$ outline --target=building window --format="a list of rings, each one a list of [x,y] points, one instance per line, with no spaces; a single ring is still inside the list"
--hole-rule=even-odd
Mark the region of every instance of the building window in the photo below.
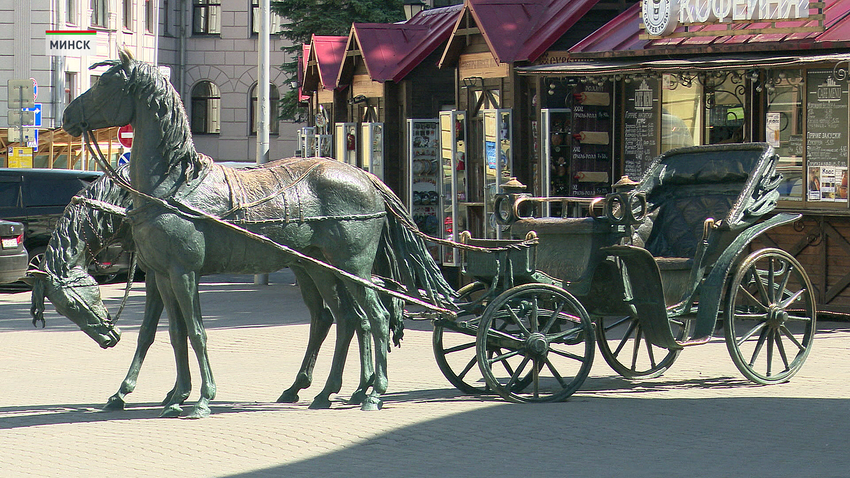
[[[744,72],[738,71],[733,71],[706,75],[702,81],[704,85],[705,101],[705,129],[703,136],[705,144],[741,143],[750,139],[745,135],[747,123],[748,113]]]
[[[219,0],[193,0],[193,34],[198,35],[215,35],[220,34],[220,27],[221,5]]]
[[[123,0],[123,24],[124,28],[132,30],[132,10],[133,4],[132,0]]]
[[[65,105],[69,104],[76,96],[76,72],[65,72]]]
[[[153,27],[154,17],[153,7],[154,5],[151,0],[145,0],[145,32],[152,33],[154,29]]]
[[[251,21],[252,29],[251,31],[252,35],[258,35],[261,21],[260,15],[259,0],[251,0]],[[278,34],[280,30],[280,18],[275,12],[270,12],[270,27],[269,32],[271,35]]]
[[[161,14],[162,16],[161,21],[162,35],[170,35],[171,30],[170,27],[170,19],[171,15],[170,10],[170,0],[162,0],[162,7]]]
[[[701,144],[702,120],[701,108],[702,86],[699,81],[680,78],[678,75],[664,74],[662,78],[662,119],[661,148],[659,152],[662,153],[674,148]]]
[[[271,84],[269,93],[270,99],[269,122],[269,133],[275,135],[279,134],[278,105],[280,98],[278,90],[275,85]],[[258,86],[256,83],[251,90],[250,116],[251,120],[251,134],[254,135],[258,133]]]
[[[76,24],[76,0],[66,0],[66,22],[69,24]]]
[[[108,0],[91,0],[92,17],[91,22],[92,26],[106,27],[108,19]]]
[[[771,71],[767,80],[770,86],[763,95],[766,101],[765,132],[765,141],[772,145],[779,156],[778,170],[783,174],[783,182],[779,187],[782,200],[803,201],[803,193],[806,188],[803,171],[804,120],[803,107],[803,73],[800,69]]]
[[[191,97],[191,127],[193,133],[204,134],[216,134],[220,132],[220,93],[218,87],[210,81],[201,81],[193,87]]]

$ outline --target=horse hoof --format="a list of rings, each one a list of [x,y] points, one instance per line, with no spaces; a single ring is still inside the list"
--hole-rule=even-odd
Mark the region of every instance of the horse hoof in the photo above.
[[[311,409],[327,409],[331,408],[331,403],[329,399],[321,397],[316,397],[313,401],[308,408]]]
[[[189,393],[177,394],[174,388],[172,390],[168,392],[166,396],[160,404],[164,406],[170,403],[177,403],[182,404],[189,398]],[[175,397],[179,397],[179,399],[175,399]]]
[[[359,405],[363,404],[367,397],[366,391],[359,390],[354,393],[348,403],[354,405]]]
[[[180,416],[183,410],[177,405],[170,405],[164,409],[160,416],[162,418],[176,418]]]
[[[109,397],[107,402],[102,409],[104,411],[121,411],[125,409],[125,401],[116,395]]]
[[[277,403],[295,403],[299,401],[299,397],[297,393],[287,390],[282,393],[282,395],[277,399]]]
[[[193,410],[191,414],[185,418],[192,419],[197,419],[209,417],[211,412],[209,408],[205,406],[196,405]]]
[[[374,411],[381,410],[383,406],[383,401],[377,398],[369,397],[362,403],[361,408],[362,411]]]

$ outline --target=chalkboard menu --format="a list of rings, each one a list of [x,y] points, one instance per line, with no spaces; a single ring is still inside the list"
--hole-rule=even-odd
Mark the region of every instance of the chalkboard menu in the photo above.
[[[848,84],[844,81],[835,81],[832,70],[810,70],[806,80],[807,103],[806,143],[807,175],[807,200],[812,201],[834,201],[847,202],[846,184],[848,156]]]
[[[624,140],[623,173],[633,180],[639,181],[654,157],[658,155],[658,134],[657,130],[660,120],[659,83],[655,80],[640,80],[625,84]]]

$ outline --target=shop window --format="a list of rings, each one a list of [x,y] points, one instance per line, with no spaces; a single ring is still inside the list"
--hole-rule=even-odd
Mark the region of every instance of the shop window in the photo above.
[[[674,148],[700,144],[700,133],[702,129],[701,99],[702,93],[702,85],[692,77],[685,75],[664,74],[662,78],[662,125],[660,154]]]
[[[221,14],[221,4],[219,0],[193,0],[193,34],[198,35],[215,35],[220,34],[221,30],[220,20]]]
[[[269,133],[275,135],[279,134],[278,105],[280,98],[278,90],[275,85],[271,84],[269,93],[270,99],[269,122]],[[251,129],[251,135],[256,135],[258,131],[258,85],[256,84],[251,88],[250,107]]]
[[[108,15],[108,11],[107,0],[91,0],[91,7],[92,11],[91,18],[91,24],[94,26],[103,27],[107,26]]]
[[[848,169],[848,95],[846,77],[839,77],[832,68],[807,70],[805,88],[806,121],[805,150],[805,170],[807,174],[805,201],[810,204],[820,206],[840,205],[846,208],[848,201],[847,181]]]
[[[805,188],[803,169],[803,141],[804,133],[803,110],[803,78],[801,70],[783,70],[767,72],[765,82],[767,86],[762,88],[766,103],[765,126],[765,139],[775,150],[780,157],[778,170],[783,174],[783,182],[779,189],[782,200],[802,201]]]
[[[191,128],[193,133],[206,134],[216,134],[220,132],[220,92],[216,85],[208,81],[201,81],[193,87],[191,97]]]
[[[706,74],[700,77],[705,96],[705,116],[703,138],[703,144],[741,143],[745,140],[745,130],[747,114],[746,107],[746,90],[743,72],[731,71],[719,71]]]

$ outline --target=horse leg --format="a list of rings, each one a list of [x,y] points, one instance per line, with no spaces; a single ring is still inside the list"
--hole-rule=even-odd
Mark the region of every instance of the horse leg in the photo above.
[[[188,418],[203,418],[210,415],[209,402],[214,399],[216,392],[216,387],[210,365],[207,349],[207,335],[203,324],[200,305],[199,286],[199,274],[195,272],[187,272],[182,274],[175,274],[172,278],[172,283],[180,310],[182,311],[189,339],[198,361],[201,380],[200,397]]]
[[[375,374],[372,386],[372,392],[362,401],[361,410],[378,410],[382,408],[383,403],[380,397],[387,389],[388,384],[387,371],[387,358],[389,343],[389,314],[382,304],[376,292],[365,287],[353,284],[346,284],[357,304],[362,307],[361,327],[364,331],[370,331],[374,339],[375,351]],[[371,360],[371,351],[366,355],[361,347],[361,361]],[[368,342],[368,338],[364,332],[364,341]]]
[[[123,410],[125,406],[125,397],[134,391],[139,373],[147,353],[154,340],[158,323],[160,319],[164,305],[156,285],[154,272],[149,272],[146,276],[145,284],[146,294],[144,318],[140,327],[136,350],[127,375],[119,387],[119,391],[109,398],[103,410]],[[166,400],[169,401],[174,392],[173,388]]]
[[[351,340],[357,327],[356,319],[358,306],[351,299],[345,287],[339,281],[329,274],[324,280],[320,280],[316,274],[327,274],[323,272],[316,271],[313,277],[315,282],[321,291],[326,303],[331,307],[337,319],[337,336],[331,369],[326,383],[323,389],[314,399],[310,406],[311,409],[330,408],[330,395],[339,392],[341,388],[344,366]],[[371,375],[371,359],[366,365],[365,371],[361,366],[361,375]],[[371,346],[368,352],[371,358]],[[368,334],[368,330],[363,332]]]
[[[329,308],[325,305],[321,294],[310,276],[301,267],[293,267],[292,270],[295,274],[305,303],[310,311],[311,319],[308,345],[300,369],[292,386],[284,391],[277,400],[278,403],[293,403],[299,400],[298,391],[309,387],[312,382],[312,374],[320,348],[328,333],[333,322],[333,316]]]
[[[160,417],[179,417],[182,412],[181,404],[186,400],[191,392],[191,376],[188,358],[188,335],[183,315],[171,290],[168,281],[159,281],[158,288],[162,299],[167,310],[169,321],[169,334],[175,358],[177,377],[175,387],[169,394],[163,403],[164,407]]]

